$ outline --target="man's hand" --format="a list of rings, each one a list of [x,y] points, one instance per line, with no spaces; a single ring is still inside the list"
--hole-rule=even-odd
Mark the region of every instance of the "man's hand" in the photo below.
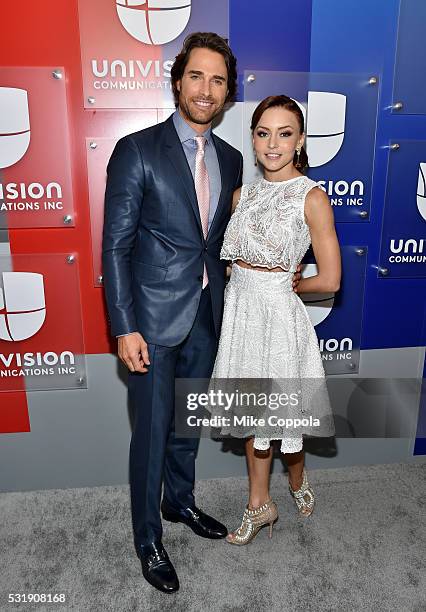
[[[301,277],[301,264],[299,264],[296,269],[296,271],[294,275],[293,276],[292,284],[294,293],[298,293],[298,287]]]
[[[136,372],[145,373],[149,370],[146,366],[150,364],[147,344],[141,334],[137,332],[132,333],[118,338],[118,356],[131,372]]]

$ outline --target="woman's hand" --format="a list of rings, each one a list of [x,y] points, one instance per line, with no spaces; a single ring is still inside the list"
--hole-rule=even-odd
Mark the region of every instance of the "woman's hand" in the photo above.
[[[298,264],[296,271],[293,276],[292,282],[293,290],[296,293],[298,293],[298,286],[300,282],[301,276],[301,264]]]

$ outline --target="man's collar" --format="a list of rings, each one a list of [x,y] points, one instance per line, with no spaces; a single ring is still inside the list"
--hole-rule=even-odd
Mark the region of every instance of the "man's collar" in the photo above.
[[[193,140],[195,136],[202,135],[206,138],[207,144],[211,139],[211,127],[201,134],[193,129],[183,118],[177,108],[173,115],[173,122],[178,135],[179,139],[181,143],[185,142],[189,140]]]

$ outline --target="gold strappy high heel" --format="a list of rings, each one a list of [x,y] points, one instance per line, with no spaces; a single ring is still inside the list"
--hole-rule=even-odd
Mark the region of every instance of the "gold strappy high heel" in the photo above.
[[[268,502],[257,508],[251,510],[247,506],[244,512],[241,525],[238,529],[228,535],[226,539],[230,544],[239,545],[245,545],[252,541],[263,526],[269,524],[269,538],[272,537],[273,526],[278,517],[277,506],[271,499]]]
[[[303,469],[303,481],[301,487],[296,491],[294,491],[289,482],[289,488],[290,492],[293,497],[298,508],[299,512],[302,516],[309,517],[312,513],[314,508],[314,504],[315,500],[313,491],[308,481],[305,469]]]

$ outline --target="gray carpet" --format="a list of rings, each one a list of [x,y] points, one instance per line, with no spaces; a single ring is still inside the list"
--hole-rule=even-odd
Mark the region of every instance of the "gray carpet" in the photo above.
[[[0,494],[0,561],[0,610],[157,611],[276,611],[387,611],[422,612],[426,610],[425,556],[426,464],[397,464],[390,465],[310,471],[310,479],[316,493],[317,505],[311,519],[298,518],[293,501],[288,494],[286,476],[272,476],[271,492],[278,505],[280,516],[271,541],[264,529],[250,545],[238,549],[222,541],[210,541],[199,538],[183,525],[165,524],[164,543],[180,577],[181,589],[177,594],[161,594],[148,585],[141,576],[139,562],[133,552],[127,487],[107,487]],[[232,528],[238,525],[245,504],[247,482],[243,479],[231,478],[199,482],[197,488],[197,503]],[[9,593],[66,593],[66,604],[11,605],[6,603]]]

